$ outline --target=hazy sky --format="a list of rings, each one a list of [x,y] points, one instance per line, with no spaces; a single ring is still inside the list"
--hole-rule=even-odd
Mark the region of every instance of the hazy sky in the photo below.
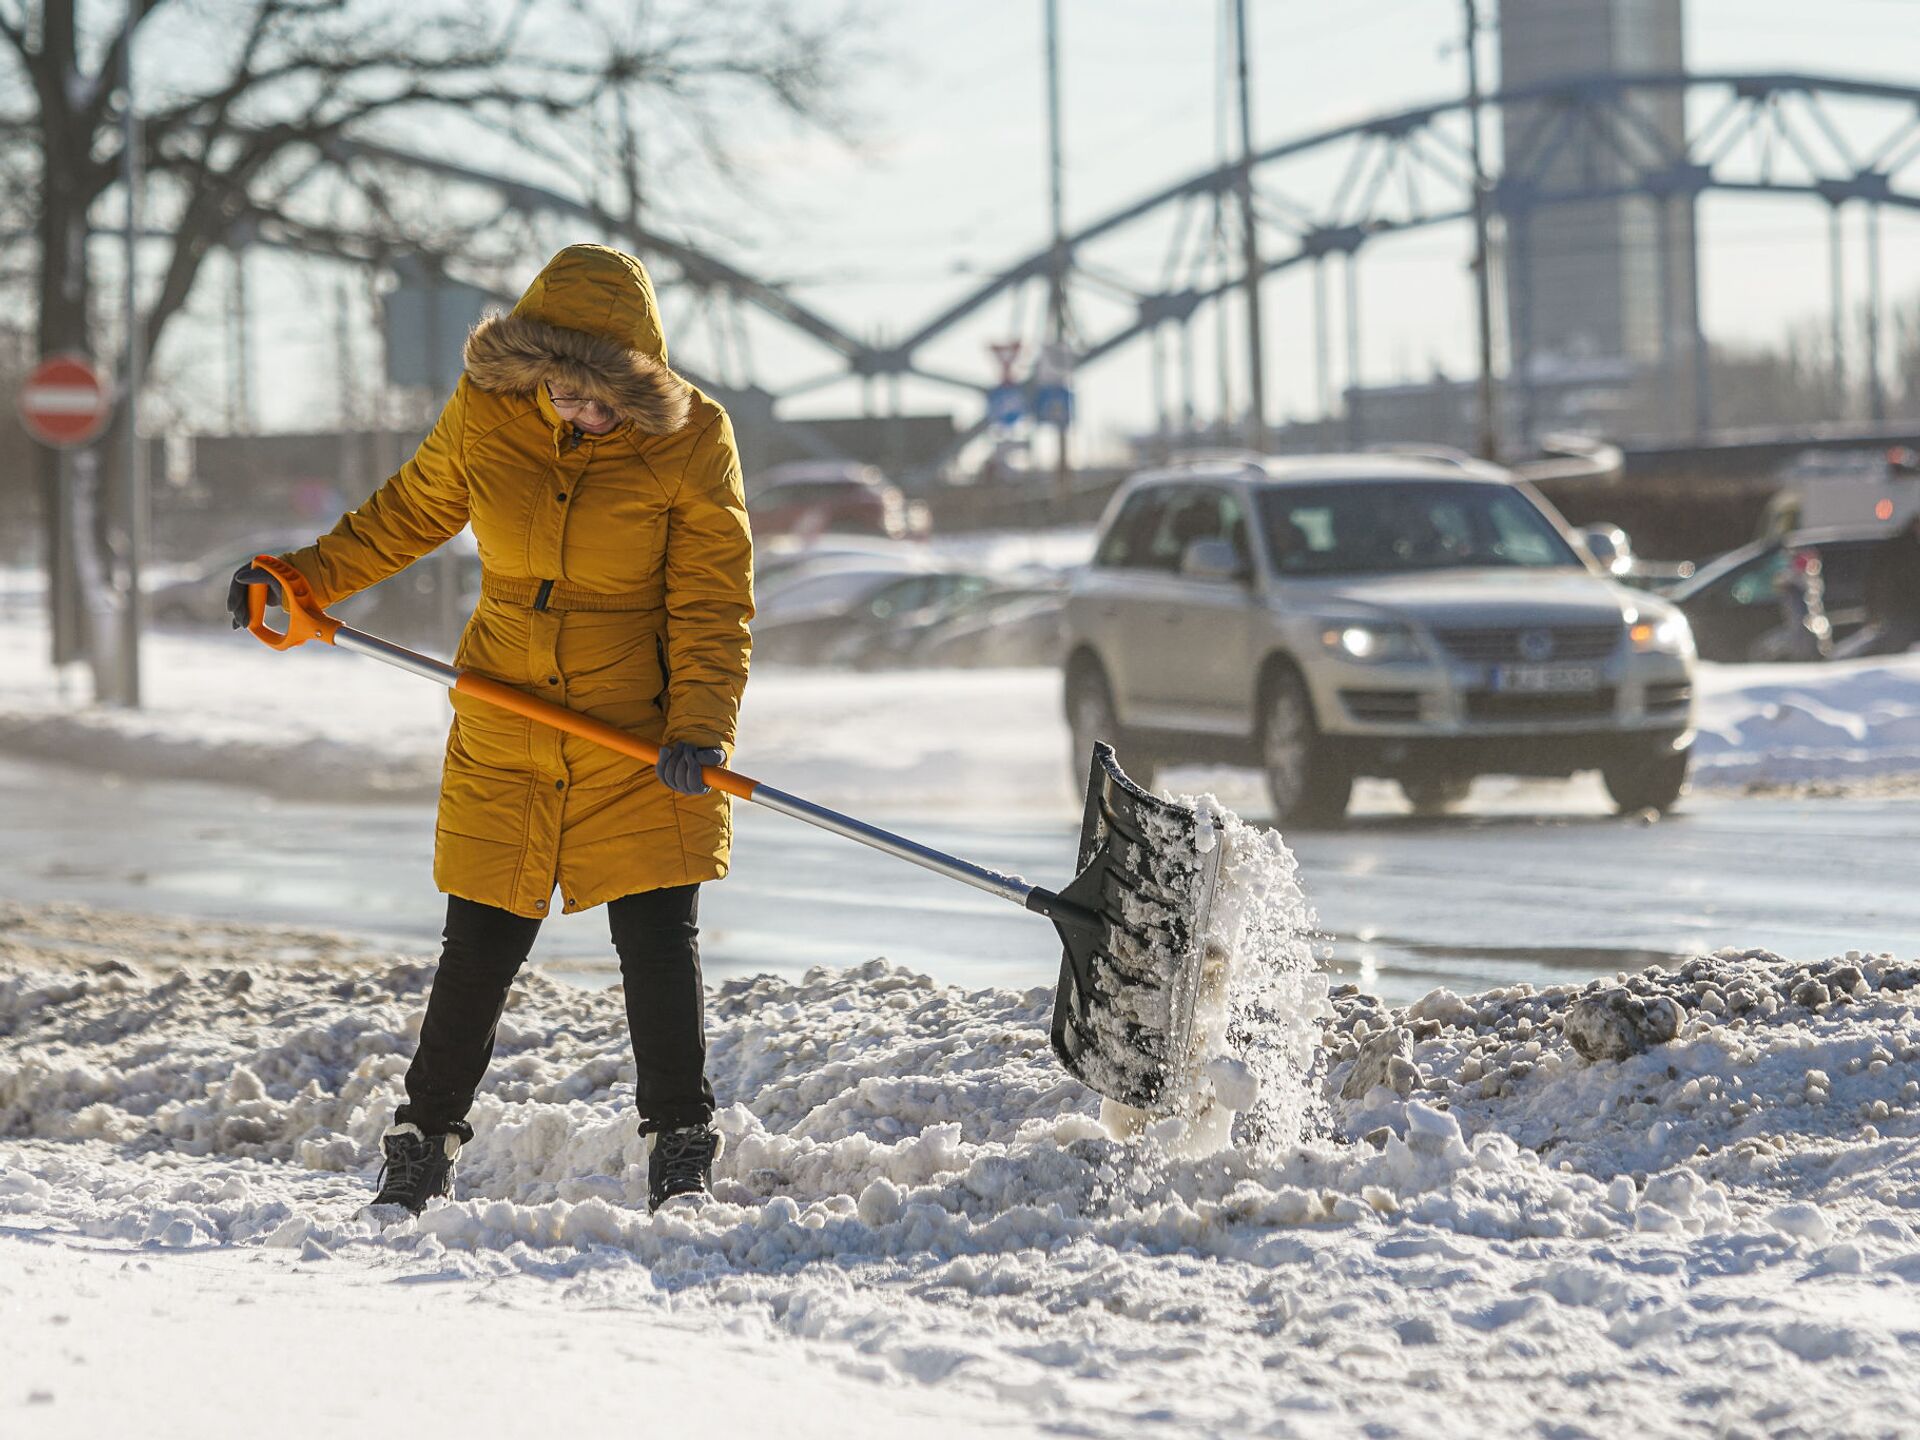
[[[751,272],[792,283],[809,303],[862,334],[898,334],[1045,241],[1047,213],[1041,0],[875,0],[867,64],[846,97],[862,140],[855,150],[772,117],[744,124],[749,195],[675,194],[672,174],[654,178],[664,211],[696,224],[701,239]],[[1215,152],[1217,7],[1213,0],[1061,0],[1068,228],[1212,165]],[[1464,79],[1458,0],[1251,0],[1256,144],[1269,144],[1321,127],[1459,93]],[[1687,59],[1693,71],[1791,69],[1920,83],[1920,0],[1688,0]],[[1823,319],[1827,303],[1827,215],[1818,205],[1720,196],[1701,204],[1706,329],[1715,339],[1772,340],[1795,320]],[[1473,351],[1465,226],[1418,232],[1370,247],[1362,261],[1363,372],[1369,383],[1471,368]],[[1314,411],[1310,285],[1304,268],[1266,287],[1270,415]],[[1151,424],[1147,350],[1141,345],[1082,376],[1083,413],[1095,434]],[[277,320],[263,343],[279,373],[327,371],[334,353],[330,320],[309,310]],[[1920,294],[1920,217],[1890,211],[1884,230],[1888,297]],[[1016,319],[1005,300],[931,359],[987,375],[986,341],[1011,331]],[[773,385],[827,368],[823,353],[756,331],[755,358]],[[265,425],[309,419],[325,380],[310,391],[258,386]],[[1166,240],[1145,231],[1112,253],[1136,280],[1153,276]],[[908,408],[971,406],[950,390],[912,385]],[[807,409],[855,409],[856,386],[824,390]],[[1864,284],[1857,220],[1848,281]],[[695,363],[702,347],[689,336],[678,352]]]

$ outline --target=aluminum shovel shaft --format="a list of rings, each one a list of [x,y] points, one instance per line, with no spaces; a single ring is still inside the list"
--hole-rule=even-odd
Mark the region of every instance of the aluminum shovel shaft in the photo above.
[[[652,765],[659,761],[660,747],[613,726],[345,625],[319,608],[303,575],[278,557],[261,555],[252,562],[277,580],[288,617],[286,631],[274,631],[265,620],[269,586],[263,582],[248,586],[249,632],[272,648],[285,650],[315,639],[375,659],[466,695]],[[1103,927],[1100,917],[1016,876],[987,869],[722,767],[705,766],[700,775],[714,789],[834,833],[1049,917],[1057,924]]]

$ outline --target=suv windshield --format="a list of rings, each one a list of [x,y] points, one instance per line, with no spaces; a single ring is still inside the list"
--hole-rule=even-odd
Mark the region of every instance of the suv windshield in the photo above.
[[[1472,567],[1580,567],[1582,562],[1549,519],[1524,493],[1503,485],[1433,481],[1386,482],[1377,481],[1275,486],[1258,491],[1261,521],[1277,571],[1286,576],[1323,576]]]

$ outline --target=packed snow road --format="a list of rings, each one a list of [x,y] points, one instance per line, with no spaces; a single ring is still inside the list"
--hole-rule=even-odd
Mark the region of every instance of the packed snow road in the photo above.
[[[1347,829],[1290,836],[1336,975],[1398,1004],[1442,985],[1460,991],[1516,982],[1565,983],[1740,943],[1807,960],[1862,946],[1905,953],[1920,930],[1920,891],[1910,883],[1911,856],[1920,852],[1920,810],[1910,800],[1690,797],[1678,814],[1651,826],[1606,815],[1597,786],[1481,786],[1465,815],[1422,821],[1394,810],[1386,786],[1369,793]],[[430,877],[431,813],[423,804],[327,804],[276,799],[207,784],[112,779],[49,763],[0,759],[0,899],[78,902],[121,909],[340,929],[431,948],[441,919]],[[1051,931],[1012,907],[743,805],[733,875],[704,896],[703,931],[710,979],[764,971],[795,977],[809,967],[883,955],[951,984],[1029,986],[1048,982],[1056,962]],[[1075,849],[1072,824],[1024,814],[994,822],[977,814],[956,822],[890,817],[906,833],[1052,886],[1066,880]],[[613,977],[603,918],[598,912],[549,921],[535,956],[558,973],[605,984]]]

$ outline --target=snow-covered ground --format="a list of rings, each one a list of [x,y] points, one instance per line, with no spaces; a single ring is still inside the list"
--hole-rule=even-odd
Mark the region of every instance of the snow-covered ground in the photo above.
[[[138,714],[73,704],[45,659],[44,629],[29,615],[0,619],[0,749],[131,774],[226,781],[315,798],[427,796],[435,790],[448,713],[444,691],[398,671],[316,644],[280,655],[239,634],[162,632],[149,638],[145,672],[147,707]],[[1066,779],[1067,737],[1056,674],[1047,670],[854,673],[765,667],[756,672],[743,706],[739,762],[750,774],[825,803],[914,814],[933,806],[1072,814],[1078,805]],[[1695,785],[1871,784],[1920,774],[1920,652],[1896,658],[1805,666],[1702,666]]]
[[[456,1202],[384,1232],[355,1216],[419,1023],[433,954],[344,935],[0,901],[0,1435],[336,1434],[403,1417],[419,1433],[628,1426],[738,1431],[771,1415],[791,1434],[1876,1436],[1920,1433],[1920,969],[1909,954],[1788,960],[1739,950],[1594,985],[1432,995],[1400,1010],[1307,983],[1304,901],[1278,885],[1243,960],[1279,986],[1241,985],[1234,1034],[1265,1086],[1231,1148],[1196,1160],[1112,1138],[1046,1047],[1050,991],[952,988],[854,949],[806,976],[729,978],[710,994],[711,1066],[727,1140],[712,1206],[647,1217],[620,995],[528,971],[509,1009]],[[209,779],[326,798],[432,793],[447,712],[436,688],[319,646],[281,657],[240,636],[156,635],[148,659],[149,708],[135,716],[67,704],[31,613],[0,614],[0,748],[127,773]],[[740,763],[778,785],[863,811],[1074,813],[1055,676],[1039,671],[865,676],[766,669],[747,692]],[[1920,656],[1836,666],[1704,670],[1698,779],[1737,787],[1885,783],[1920,771]]]
[[[515,995],[455,1201],[384,1232],[353,1214],[421,1016],[428,957],[369,952],[334,936],[15,905],[0,910],[0,1378],[0,1434],[336,1434],[407,1413],[416,1434],[629,1424],[736,1433],[757,1414],[798,1435],[1017,1433],[1329,1436],[1888,1436],[1920,1431],[1920,1012],[1920,966],[1874,955],[1795,965],[1733,951],[1625,983],[1431,997],[1398,1012],[1344,992],[1252,1025],[1266,1045],[1319,1042],[1313,1071],[1270,1070],[1266,1131],[1200,1160],[1113,1141],[1046,1051],[1047,991],[958,990],[878,961],[789,980],[731,980],[711,997],[712,1068],[727,1140],[712,1205],[646,1217],[621,1000],[530,974]]]

